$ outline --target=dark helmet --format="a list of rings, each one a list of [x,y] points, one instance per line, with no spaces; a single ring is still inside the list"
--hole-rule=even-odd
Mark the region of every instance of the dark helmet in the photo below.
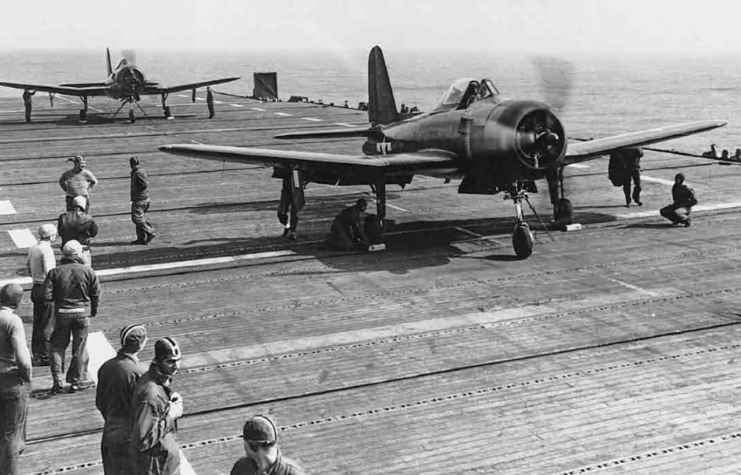
[[[140,158],[139,160],[138,156],[132,156],[130,159],[130,164],[131,168],[134,168],[139,166],[140,164]]]

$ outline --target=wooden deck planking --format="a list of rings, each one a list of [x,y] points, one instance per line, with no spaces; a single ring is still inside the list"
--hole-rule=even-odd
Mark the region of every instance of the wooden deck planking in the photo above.
[[[614,215],[659,208],[668,200],[669,186],[649,182],[644,185],[645,207],[622,208],[622,191],[609,186],[599,161],[566,184],[578,197],[577,214],[590,224],[582,233],[557,234],[557,243],[544,242],[529,261],[497,260],[508,255],[512,209],[499,198],[459,196],[455,186],[417,176],[411,186],[388,201],[406,210],[388,209],[400,232],[389,236],[390,251],[375,255],[349,255],[317,250],[311,241],[321,238],[335,212],[366,190],[311,186],[301,224],[302,241],[290,244],[275,238],[279,228],[274,217],[280,182],[267,179],[271,171],[205,162],[152,152],[157,145],[192,139],[217,143],[292,148],[298,144],[272,140],[273,131],[337,125],[301,120],[303,116],[365,124],[364,113],[302,104],[261,104],[262,112],[220,105],[215,121],[202,120],[206,106],[170,102],[177,119],[77,126],[74,106],[49,114],[40,103],[34,110],[53,120],[25,126],[19,113],[0,116],[3,132],[16,127],[0,158],[14,171],[0,182],[0,192],[18,194],[19,212],[11,226],[0,224],[0,230],[57,218],[62,200],[55,181],[78,146],[102,184],[93,196],[94,213],[106,229],[95,242],[96,268],[172,261],[264,249],[294,249],[298,256],[210,270],[201,267],[182,274],[104,279],[104,309],[94,323],[114,344],[121,315],[135,315],[150,324],[151,336],[173,335],[183,343],[186,359],[202,366],[186,366],[176,384],[191,408],[218,408],[220,404],[266,401],[261,405],[182,419],[180,443],[239,434],[244,416],[255,411],[272,411],[286,424],[377,408],[380,412],[285,431],[285,451],[312,471],[336,473],[453,472],[551,473],[603,462],[612,453],[630,453],[722,433],[736,414],[725,398],[733,389],[732,350],[716,351],[686,367],[686,356],[559,380],[419,405],[413,402],[504,381],[541,379],[606,362],[627,361],[632,353],[667,355],[680,348],[710,348],[736,329],[693,331],[709,324],[732,322],[737,305],[738,218],[731,212],[695,213],[695,226],[689,230],[656,228],[660,218],[620,221]],[[534,318],[505,320],[480,329],[450,323],[450,331],[417,337],[413,332],[387,344],[365,339],[338,350],[320,343],[319,352],[240,365],[240,351],[260,344],[439,319],[536,304],[547,308]],[[156,187],[152,217],[160,234],[149,249],[116,245],[134,233],[128,218],[127,156],[139,152]],[[670,180],[679,168],[697,164],[686,173],[703,202],[739,200],[735,188],[739,171],[691,159],[672,160],[646,155],[644,174]],[[62,397],[70,404],[68,417],[55,412],[56,400],[33,400],[29,438],[101,426],[87,393]],[[59,467],[98,459],[98,434],[30,445],[23,467]],[[185,449],[198,473],[226,473],[242,450],[240,440]],[[646,460],[646,471],[700,466],[704,454],[712,454],[716,466],[733,466],[733,456],[723,457],[714,445]],[[13,275],[26,255],[3,235],[0,239],[0,266],[7,277]],[[358,141],[300,144],[302,149],[357,153]],[[447,246],[451,239],[478,242],[466,253]],[[510,440],[490,430],[494,422],[518,436]],[[493,242],[454,229],[457,225],[483,235],[495,233]],[[110,138],[54,140],[84,133]],[[382,410],[401,401],[412,402],[412,409]],[[297,398],[272,404],[270,398],[290,393]],[[455,368],[490,361],[494,364],[473,370]],[[372,445],[355,451],[356,440],[373,440]],[[683,432],[652,431],[653,426],[678,428]],[[208,359],[233,365],[214,370]],[[52,139],[38,147],[32,141],[42,135]],[[435,376],[419,376],[441,368],[451,372]],[[351,386],[375,381],[379,384],[350,390]],[[603,401],[613,401],[613,410],[605,414]],[[44,375],[37,377],[37,389],[48,383]],[[535,432],[552,444],[535,442]],[[340,392],[302,396],[329,389]],[[579,448],[591,442],[594,453]],[[208,200],[199,196],[216,187]],[[657,354],[657,341],[667,347]],[[53,458],[46,466],[38,457]],[[31,313],[27,302],[20,312]],[[151,347],[141,357],[151,358]]]

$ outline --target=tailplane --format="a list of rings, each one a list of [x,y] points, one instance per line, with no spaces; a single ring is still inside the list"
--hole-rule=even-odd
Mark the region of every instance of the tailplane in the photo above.
[[[398,121],[399,117],[382,50],[379,46],[374,46],[370,52],[368,64],[368,86],[369,100],[368,104],[369,114],[369,119],[372,124],[382,125]]]
[[[109,77],[111,76],[113,72],[112,67],[110,53],[109,48],[106,48],[107,71]]]

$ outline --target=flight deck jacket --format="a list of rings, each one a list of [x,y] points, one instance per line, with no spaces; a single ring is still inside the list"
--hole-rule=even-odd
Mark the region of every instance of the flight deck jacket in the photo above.
[[[80,210],[75,210],[60,214],[57,226],[59,235],[62,241],[62,248],[69,240],[76,240],[83,245],[90,245],[90,238],[97,236],[99,229],[92,217]]]
[[[75,257],[63,257],[59,266],[50,270],[44,283],[44,297],[47,302],[54,302],[58,313],[68,313],[87,317],[88,308],[91,316],[96,316],[99,302],[100,288],[98,277],[93,269],[83,264],[81,258]]]
[[[145,170],[139,167],[135,167],[131,172],[130,197],[131,201],[143,201],[149,199],[148,188],[148,178]]]
[[[180,465],[179,448],[175,438],[176,428],[176,421],[168,415],[172,391],[169,387],[169,378],[159,373],[154,365],[150,365],[149,370],[142,376],[137,385],[132,400],[132,407],[133,413],[131,431],[131,445],[132,455],[137,471],[137,475],[170,475],[176,472]]]

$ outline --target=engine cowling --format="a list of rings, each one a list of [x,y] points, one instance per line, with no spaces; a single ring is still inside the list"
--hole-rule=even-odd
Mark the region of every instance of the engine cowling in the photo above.
[[[546,104],[535,101],[511,101],[491,110],[481,136],[473,137],[471,154],[474,161],[484,160],[488,162],[498,162],[495,171],[500,179],[511,181],[519,179],[531,179],[542,178],[547,171],[558,167],[566,153],[567,142],[563,125],[551,108]]]
[[[130,93],[137,93],[144,87],[146,80],[144,75],[139,69],[132,67],[127,68],[122,70],[119,77],[118,81],[122,89]]]

